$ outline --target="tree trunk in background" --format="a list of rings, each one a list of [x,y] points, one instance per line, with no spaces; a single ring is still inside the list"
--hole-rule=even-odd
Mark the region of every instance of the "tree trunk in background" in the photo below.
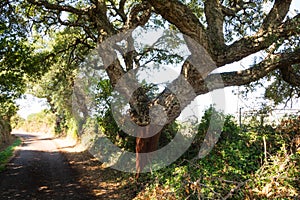
[[[0,144],[3,143],[9,143],[10,141],[11,131],[11,127],[9,121],[11,120],[3,119],[1,116],[0,119]]]

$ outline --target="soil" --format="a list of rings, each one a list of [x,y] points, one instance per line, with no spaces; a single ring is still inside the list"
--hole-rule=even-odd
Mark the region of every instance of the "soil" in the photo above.
[[[23,145],[18,148],[16,155],[7,166],[6,170],[0,173],[0,199],[3,200],[9,199],[36,200],[42,199],[43,200],[53,199],[57,200],[102,199],[121,199],[119,200],[133,199],[141,188],[137,186],[136,182],[132,179],[133,175],[124,173],[111,169],[102,167],[102,164],[92,156],[87,151],[83,151],[74,144],[69,141],[50,137],[46,135],[34,133],[19,133],[15,136],[21,137],[23,141]]]
[[[79,183],[84,186],[90,189],[94,196],[95,194],[96,199],[103,199],[126,200],[130,200],[134,198],[139,190],[139,186],[132,177],[134,177],[134,175],[121,172],[108,168],[104,168],[100,162],[92,156],[88,151],[84,151],[76,154],[66,152],[64,153],[70,162],[71,168],[75,170],[80,176]]]

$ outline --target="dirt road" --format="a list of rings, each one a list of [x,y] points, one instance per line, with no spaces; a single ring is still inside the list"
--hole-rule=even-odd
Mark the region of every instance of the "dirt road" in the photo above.
[[[29,133],[24,134],[15,134],[18,136],[22,137],[24,141],[23,147],[19,147],[17,155],[8,165],[6,170],[0,174],[0,199],[3,200],[9,199],[36,200],[46,200],[50,199],[57,200],[63,199],[64,200],[95,199],[95,197],[90,194],[88,190],[81,185],[76,181],[77,173],[73,170],[72,170],[64,156],[59,151],[57,145],[53,139],[44,135]]]

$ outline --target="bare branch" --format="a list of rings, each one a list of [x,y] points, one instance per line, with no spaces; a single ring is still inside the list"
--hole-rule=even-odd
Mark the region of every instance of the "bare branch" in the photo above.
[[[119,7],[118,9],[113,0],[109,0],[109,1],[111,4],[114,10],[121,18],[124,23],[127,21],[127,17],[124,11],[124,7],[126,0],[121,0],[119,6]]]
[[[61,56],[59,55],[62,54],[69,52],[67,51],[70,51],[70,55],[68,56],[70,56],[69,61],[72,59],[70,59],[71,57],[74,53],[74,52],[78,46],[80,44],[85,45],[87,49],[93,49],[94,47],[89,45],[86,41],[86,37],[85,39],[81,39],[77,38],[73,43],[73,44],[68,45],[67,47],[60,50],[54,53],[52,53],[48,54],[45,58],[45,60],[47,60],[51,58],[53,58],[57,56]]]
[[[228,194],[224,197],[221,199],[226,200],[232,197],[234,193],[235,192],[245,185],[246,183],[250,181],[251,180],[245,180],[247,181],[238,183],[236,187],[232,188]]]

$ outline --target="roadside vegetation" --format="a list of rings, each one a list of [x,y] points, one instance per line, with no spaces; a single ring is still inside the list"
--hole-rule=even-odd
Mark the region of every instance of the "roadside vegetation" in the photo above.
[[[292,199],[299,198],[300,190],[300,118],[296,116],[289,116],[282,120],[281,124],[274,126],[267,124],[261,126],[260,121],[253,121],[240,128],[231,116],[224,116],[226,119],[223,131],[218,142],[210,153],[204,159],[190,159],[197,156],[197,147],[201,146],[202,140],[194,140],[193,144],[189,150],[178,160],[170,166],[166,168],[153,173],[143,175],[144,181],[147,182],[146,189],[135,199]],[[205,131],[201,127],[207,127],[207,123],[210,119],[205,115],[199,126],[198,138],[202,138]],[[211,112],[211,109],[205,112]]]
[[[119,173],[120,177],[114,181],[116,185],[121,181],[123,185],[127,183],[130,188],[137,192],[135,199],[225,199],[293,199],[299,197],[300,185],[300,117],[293,115],[285,116],[279,125],[272,122],[267,124],[263,124],[253,116],[247,122],[240,127],[233,116],[221,113],[210,107],[205,112],[198,125],[198,132],[191,146],[176,162],[165,168],[151,173],[142,174],[138,181],[133,185],[132,180],[133,174]],[[221,135],[217,143],[209,154],[205,157],[201,159],[194,159],[198,154],[207,130],[210,124],[212,113],[219,118],[223,118],[225,122]],[[99,116],[98,127],[109,137],[117,138],[113,142],[120,147],[129,151],[134,151],[134,141],[123,137],[110,115],[106,115]],[[178,124],[174,124],[166,129],[168,137],[164,137],[160,145],[162,146],[168,143],[173,137],[177,131]],[[82,134],[92,134],[91,124],[92,120],[87,120],[87,124],[83,125]],[[34,118],[36,123],[42,115],[45,118],[41,113],[34,116],[21,124],[26,126]],[[98,172],[88,172],[89,177],[93,176],[98,177]],[[117,176],[113,170],[107,170],[107,173],[112,173],[111,176]],[[93,168],[97,168],[95,162],[92,162]],[[93,184],[86,180],[85,185]],[[101,166],[101,174],[104,170]],[[115,193],[118,193],[117,188]],[[99,161],[99,168],[101,164]]]
[[[8,147],[0,151],[0,172],[2,172],[5,168],[5,166],[10,159],[13,155],[16,147],[20,145],[21,145],[21,139],[17,138],[12,144],[13,145],[8,146]]]

